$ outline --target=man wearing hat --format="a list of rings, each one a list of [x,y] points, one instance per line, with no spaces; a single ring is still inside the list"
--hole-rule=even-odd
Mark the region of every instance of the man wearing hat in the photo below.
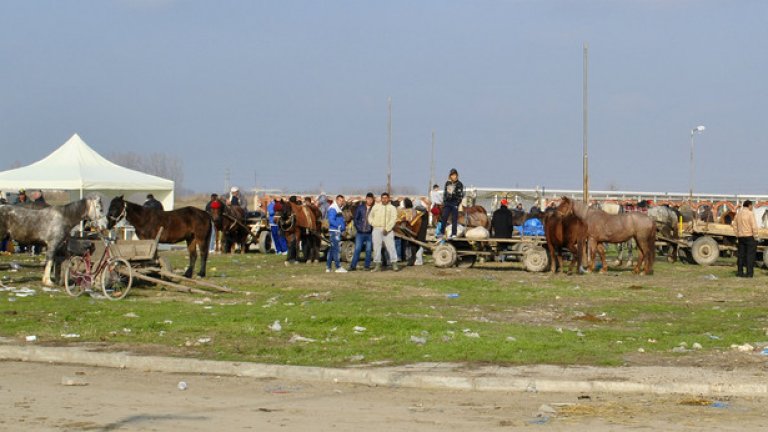
[[[29,202],[28,198],[24,189],[20,189],[17,196],[14,201],[14,204],[24,204]]]
[[[508,208],[508,199],[501,199],[500,206],[493,214],[491,224],[491,238],[511,238],[513,234],[513,214]]]
[[[234,206],[241,206],[241,201],[239,192],[239,188],[235,186],[231,187],[230,192],[229,205]]]
[[[451,238],[456,237],[458,226],[458,209],[464,197],[464,188],[462,183],[459,179],[457,169],[453,168],[450,170],[449,179],[445,182],[443,197],[443,208],[441,218],[441,225],[440,230],[442,234],[445,230],[446,224],[449,215],[451,216],[452,222],[452,229]]]

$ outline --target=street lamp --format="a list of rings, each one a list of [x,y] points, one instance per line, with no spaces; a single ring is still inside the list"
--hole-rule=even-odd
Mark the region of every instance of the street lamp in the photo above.
[[[697,133],[700,134],[707,128],[703,125],[699,125],[692,129],[691,130],[691,135],[690,158],[690,169],[689,192],[689,199],[692,203],[693,188],[694,178],[694,137]]]

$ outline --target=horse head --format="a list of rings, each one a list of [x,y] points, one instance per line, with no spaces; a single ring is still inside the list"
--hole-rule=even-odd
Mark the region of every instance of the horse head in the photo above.
[[[564,217],[569,216],[573,213],[574,209],[573,207],[573,203],[571,199],[565,196],[562,196],[560,204],[556,207],[556,211],[559,216]]]
[[[102,225],[102,220],[104,216],[102,202],[101,197],[97,195],[93,195],[86,198],[86,206],[85,219],[91,221],[95,221],[99,222],[99,225]]]
[[[291,230],[294,228],[296,221],[296,217],[293,213],[292,206],[290,202],[286,202],[280,201],[281,206],[275,206],[274,217],[274,222],[282,231],[286,232]]]
[[[108,222],[107,227],[109,229],[113,228],[119,221],[125,218],[127,210],[127,203],[122,195],[112,199],[110,203],[107,214],[107,218]]]

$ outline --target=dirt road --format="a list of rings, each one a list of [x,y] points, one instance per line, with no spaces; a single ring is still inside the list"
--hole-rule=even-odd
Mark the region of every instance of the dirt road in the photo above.
[[[7,431],[232,431],[243,430],[266,431],[406,431],[549,430],[560,431],[583,430],[598,431],[621,430],[764,430],[768,424],[768,411],[763,398],[732,398],[708,399],[679,396],[521,393],[419,390],[246,378],[170,374],[80,366],[14,362],[0,362],[0,401],[3,411],[0,421],[0,430]],[[187,383],[187,390],[178,390],[180,380]],[[62,385],[63,380],[87,385]]]

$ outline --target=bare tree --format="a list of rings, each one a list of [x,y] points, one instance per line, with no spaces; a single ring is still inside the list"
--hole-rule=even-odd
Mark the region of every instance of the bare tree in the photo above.
[[[125,167],[172,180],[175,182],[175,188],[181,191],[184,178],[183,162],[177,157],[168,155],[164,153],[155,153],[148,155],[142,155],[132,152],[110,154],[108,158],[114,163]]]

